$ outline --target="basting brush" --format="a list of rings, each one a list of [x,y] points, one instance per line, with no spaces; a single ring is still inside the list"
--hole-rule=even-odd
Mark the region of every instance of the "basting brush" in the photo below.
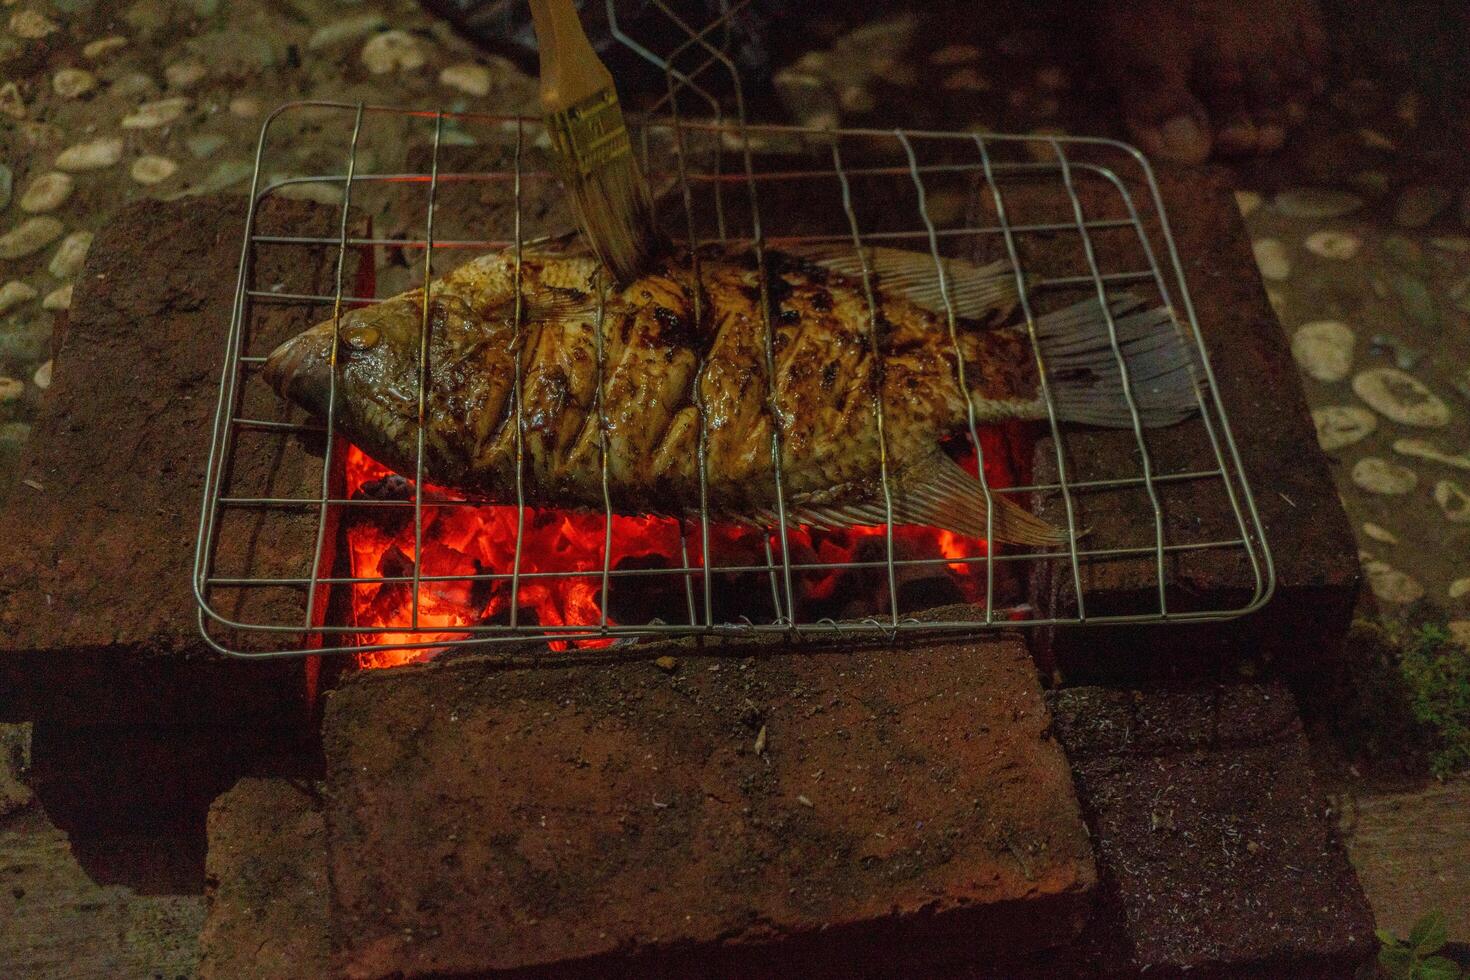
[[[530,0],[540,59],[540,101],[562,180],[571,194],[578,223],[598,257],[620,282],[628,282],[642,272],[659,243],[648,186],[637,166],[611,74],[596,55],[582,27],[571,0]]]

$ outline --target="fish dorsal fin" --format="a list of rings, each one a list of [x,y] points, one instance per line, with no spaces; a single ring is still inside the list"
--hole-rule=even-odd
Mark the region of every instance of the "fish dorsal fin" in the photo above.
[[[523,240],[522,245],[523,257],[568,257],[589,256],[593,253],[582,236],[576,229],[559,234],[550,234]]]
[[[874,276],[875,289],[893,295],[899,295],[943,317],[949,308],[959,318],[981,320],[1009,313],[1017,303],[1017,289],[1015,277],[1007,263],[1001,260],[982,267],[954,257],[940,257],[937,263],[933,253],[878,246],[864,246],[861,253],[853,246],[835,243],[799,245],[785,250],[822,267],[861,281],[865,269]]]
[[[893,524],[931,526],[973,538],[987,538],[1002,543],[1047,547],[1063,545],[1069,540],[1066,532],[1033,515],[1005,495],[992,491],[988,501],[983,485],[937,448],[933,455],[899,474],[892,482]],[[796,501],[786,508],[787,525],[835,529],[857,526],[876,526],[888,522],[885,501],[880,494],[863,502],[807,504]],[[750,516],[750,523],[772,526],[778,522],[774,511],[764,510]],[[993,507],[993,521],[986,520]]]

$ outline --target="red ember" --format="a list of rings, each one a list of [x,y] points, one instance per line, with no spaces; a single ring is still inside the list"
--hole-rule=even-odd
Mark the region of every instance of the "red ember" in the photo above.
[[[604,608],[600,585],[607,528],[601,513],[526,508],[523,523],[517,622],[522,625],[596,627],[617,622]],[[357,634],[360,645],[451,642],[470,635],[456,628],[492,622],[509,623],[511,582],[503,581],[420,581],[418,596],[418,633],[412,632],[412,582],[371,582],[352,585],[352,624],[373,631]],[[457,499],[454,494],[426,486],[422,528],[423,577],[510,574],[515,560],[517,507],[436,502]],[[417,548],[412,507],[354,509],[344,522],[353,578],[412,576]],[[612,516],[610,568],[680,568],[680,521],[671,518]],[[788,541],[794,564],[882,560],[882,541],[863,548],[864,539],[881,538],[886,530],[882,526],[833,531],[789,529]],[[907,557],[964,559],[985,556],[986,543],[933,527],[895,527],[895,550]],[[846,599],[845,590],[871,590],[857,575],[873,576],[871,569],[840,568],[792,573],[801,606],[829,607]],[[711,544],[720,565],[765,565],[765,531],[711,526]],[[371,495],[392,472],[351,445],[346,455],[346,488],[350,499]],[[1015,485],[1006,431],[987,429],[981,433],[991,485]],[[664,595],[676,595],[686,617],[684,575],[652,574],[613,579],[613,602],[636,581],[645,593],[650,582]],[[366,651],[357,657],[362,668],[390,667],[432,658],[442,647]],[[984,601],[985,564],[945,565],[965,601]],[[607,646],[611,638],[550,640],[550,648]],[[700,565],[698,529],[689,536],[689,565]],[[403,480],[391,497],[412,500],[413,483]],[[882,614],[887,608],[886,591],[872,600],[870,614]],[[975,454],[969,450],[959,462],[975,473]],[[773,554],[779,554],[779,535],[768,534]],[[565,573],[538,578],[536,573]]]

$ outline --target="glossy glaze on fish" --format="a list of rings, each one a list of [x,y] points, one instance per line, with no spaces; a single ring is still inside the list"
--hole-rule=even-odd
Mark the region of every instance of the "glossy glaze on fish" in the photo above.
[[[751,252],[684,254],[620,290],[591,258],[550,253],[485,255],[432,284],[428,300],[418,289],[321,324],[278,348],[268,359],[264,376],[281,394],[323,415],[331,404],[339,433],[409,477],[417,471],[422,389],[424,479],[494,502],[516,502],[518,458],[521,496],[529,506],[596,507],[629,513],[698,514],[702,501],[716,518],[773,523],[778,496],[773,440],[779,445],[781,492],[790,523],[835,526],[885,522],[928,524],[1003,541],[1054,545],[1062,534],[998,495],[989,507],[982,489],[942,452],[940,442],[974,423],[1046,418],[1034,348],[1025,325],[1004,325],[1015,305],[1015,278],[1008,270],[883,249],[801,257],[767,251],[764,278]],[[1164,425],[1186,416],[1196,405],[1188,357],[1167,311],[1130,312],[1138,304],[1124,300],[1113,306],[1113,334],[1098,302],[1082,303],[1036,321],[1035,333],[1048,366],[1053,407],[1062,420],[1131,425],[1114,347],[1127,361],[1142,423]],[[334,395],[331,364],[335,332],[337,367]]]

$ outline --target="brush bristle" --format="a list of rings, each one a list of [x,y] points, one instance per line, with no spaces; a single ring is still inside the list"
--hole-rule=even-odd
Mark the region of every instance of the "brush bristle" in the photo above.
[[[659,243],[649,190],[637,166],[615,91],[609,87],[567,108],[547,115],[548,132],[567,188],[572,197],[577,219],[594,252],[620,283],[627,283],[643,272]]]
[[[585,174],[574,177],[569,183],[576,216],[595,253],[619,282],[628,282],[645,270],[660,240],[653,219],[653,209],[647,185],[630,153],[609,161]]]

